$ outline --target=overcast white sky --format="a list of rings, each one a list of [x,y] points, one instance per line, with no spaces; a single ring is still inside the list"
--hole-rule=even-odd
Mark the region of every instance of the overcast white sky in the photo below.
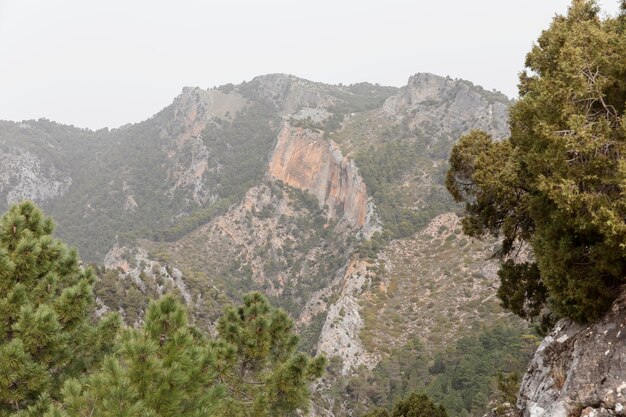
[[[398,86],[404,85],[411,74],[425,72],[467,79],[488,89],[498,89],[512,97],[516,96],[517,75],[522,68],[525,54],[554,15],[566,11],[569,0],[387,0],[381,1],[359,0],[176,0],[0,0],[0,119],[19,120],[44,117],[60,122],[90,128],[113,127],[145,119],[170,103],[183,86],[210,87],[230,82],[237,83],[261,74],[282,72],[325,83],[351,83],[365,81]],[[604,0],[599,3],[610,13],[616,13],[618,0]]]

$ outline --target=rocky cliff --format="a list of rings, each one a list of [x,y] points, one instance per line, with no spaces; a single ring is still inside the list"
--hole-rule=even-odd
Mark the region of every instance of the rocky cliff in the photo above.
[[[383,106],[383,110],[390,115],[408,113],[412,115],[411,125],[436,131],[438,136],[445,136],[470,129],[480,129],[491,133],[498,137],[503,137],[508,131],[508,113],[507,98],[498,93],[490,93],[466,81],[456,80],[427,73],[419,73],[409,78],[407,85],[400,93],[388,99]]]
[[[234,92],[227,94],[217,89],[207,90],[196,88],[185,87],[180,95],[173,102],[173,117],[168,122],[160,134],[165,137],[174,136],[174,140],[164,141],[164,151],[170,161],[167,165],[168,182],[173,183],[169,191],[173,195],[181,191],[186,194],[190,194],[193,201],[201,205],[215,198],[214,191],[207,184],[206,177],[213,168],[213,175],[219,170],[210,166],[210,150],[204,142],[202,134],[208,125],[224,118],[230,120],[247,105],[247,99]]]
[[[322,134],[308,129],[294,128],[287,124],[283,128],[279,134],[277,143],[269,162],[268,173],[272,178],[282,181],[286,184],[315,195],[322,206],[328,206],[327,216],[332,219],[343,219],[352,226],[359,228],[364,225],[367,217],[368,201],[366,186],[358,171],[354,162],[343,156],[341,151],[335,142],[324,139]]]
[[[68,175],[63,173],[51,163],[44,161],[34,153],[18,148],[8,148],[0,151],[0,187],[0,195],[6,204],[12,204],[28,198],[40,204],[52,199],[63,196],[68,190],[72,183],[72,178]]]
[[[614,304],[612,308],[601,320],[589,325],[581,325],[568,320],[560,321],[551,333],[543,340],[530,364],[522,382],[517,405],[524,417],[588,417],[621,416],[626,414],[626,292]]]
[[[284,115],[291,115],[296,113],[303,108],[327,108],[337,103],[339,99],[336,95],[337,91],[342,89],[336,87],[303,79],[287,74],[269,74],[256,77],[248,83],[238,87],[250,92],[254,98],[264,100],[272,104],[277,111]]]

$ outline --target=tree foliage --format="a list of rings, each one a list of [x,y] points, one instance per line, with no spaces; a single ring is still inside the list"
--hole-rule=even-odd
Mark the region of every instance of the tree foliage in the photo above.
[[[149,306],[143,326],[138,329],[125,328],[117,341],[115,353],[108,356],[98,370],[85,377],[70,380],[63,386],[63,404],[50,411],[46,417],[77,417],[81,416],[104,417],[123,416],[180,417],[264,417],[293,414],[297,409],[305,410],[308,405],[308,385],[321,376],[325,361],[320,357],[313,359],[294,350],[299,339],[293,332],[293,321],[281,310],[272,308],[260,293],[245,295],[243,306],[227,308],[217,325],[218,337],[210,338],[188,323],[186,309],[172,296],[166,296]]]
[[[224,315],[218,321],[217,328],[219,336],[214,345],[217,352],[219,380],[227,389],[229,394],[224,401],[219,415],[226,417],[268,417],[282,415],[289,416],[297,409],[306,409],[308,405],[308,385],[322,375],[325,363],[324,357],[311,358],[307,355],[296,351],[298,339],[294,332],[294,323],[283,310],[271,307],[263,295],[256,292],[245,295],[242,306],[226,308]]]
[[[187,323],[186,313],[173,296],[168,296],[151,304],[146,315],[145,324],[139,329],[126,328],[120,336],[115,353],[107,357],[100,369],[83,378],[70,380],[63,386],[63,406],[49,412],[50,417],[65,416],[124,417],[145,416],[204,416],[213,414],[223,390],[214,383],[217,374],[215,370],[216,354],[200,333]]]
[[[491,327],[471,327],[471,334],[461,338],[451,345],[437,351],[427,350],[416,338],[390,351],[388,357],[382,359],[372,371],[362,368],[345,385],[345,401],[351,404],[356,415],[375,406],[390,409],[400,399],[404,398],[414,392],[423,392],[436,402],[444,406],[449,414],[463,416],[470,415],[481,416],[488,411],[490,402],[501,397],[503,401],[509,400],[507,396],[511,391],[514,381],[504,380],[509,386],[500,386],[500,382],[503,377],[511,378],[525,371],[529,360],[537,348],[538,340],[529,327],[521,328],[513,326],[501,324]]]
[[[502,259],[513,260],[524,242],[529,243],[534,255],[533,264],[507,262],[500,273],[505,288],[499,293],[505,305],[524,317],[537,315],[542,308],[547,307],[558,315],[584,321],[597,318],[609,307],[626,275],[626,164],[623,157],[626,135],[626,118],[623,113],[626,102],[626,29],[624,16],[601,18],[595,1],[574,0],[566,16],[557,16],[548,30],[544,31],[526,59],[527,70],[520,75],[520,99],[511,109],[510,120],[511,136],[507,141],[495,142],[486,133],[474,131],[462,138],[452,151],[446,185],[456,200],[466,202],[466,216],[463,222],[465,232],[471,236],[494,235],[503,237]]]
[[[32,407],[37,409],[46,405],[48,400],[58,398],[60,384],[69,377],[79,375],[98,363],[108,347],[108,342],[119,326],[119,317],[107,315],[96,327],[91,320],[93,299],[91,288],[93,277],[92,271],[81,267],[76,251],[51,236],[55,225],[31,202],[27,201],[13,206],[0,220],[0,417]]]
[[[445,409],[442,405],[437,405],[426,395],[413,393],[406,398],[397,402],[394,406],[393,410],[390,415],[385,409],[378,409],[373,411],[365,416],[363,417],[447,417],[448,415]]]

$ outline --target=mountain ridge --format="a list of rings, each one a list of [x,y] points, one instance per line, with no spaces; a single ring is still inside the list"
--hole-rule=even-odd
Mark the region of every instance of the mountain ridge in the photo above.
[[[507,136],[507,98],[464,81],[427,74],[414,74],[404,88],[383,87],[367,83],[332,86],[282,74],[269,74],[238,85],[227,84],[210,90],[187,86],[172,103],[147,120],[118,129],[90,132],[44,121],[30,122],[30,129],[0,121],[0,153],[25,148],[39,159],[41,167],[53,166],[71,185],[64,191],[38,201],[59,222],[58,234],[79,248],[87,262],[103,263],[95,290],[100,311],[119,310],[130,324],[138,322],[150,299],[171,291],[185,301],[196,324],[210,330],[223,305],[238,300],[247,291],[260,290],[297,320],[302,350],[331,356],[338,372],[315,389],[315,410],[324,415],[357,415],[365,404],[378,404],[374,394],[364,394],[364,403],[350,410],[352,383],[381,373],[416,336],[421,338],[430,351],[422,353],[427,362],[473,331],[475,324],[506,325],[518,332],[527,332],[524,324],[504,312],[493,299],[497,282],[494,271],[483,272],[476,260],[487,257],[494,249],[494,243],[464,240],[452,212],[458,209],[443,186],[449,150],[461,134],[478,127],[498,137]],[[37,195],[24,179],[0,172],[0,204],[8,203],[6,190],[21,186]],[[456,333],[449,338],[439,333],[455,321]],[[48,178],[45,170],[28,168],[34,178]],[[327,389],[343,393],[329,405]],[[404,297],[424,292],[437,301],[434,308],[425,296]],[[468,400],[456,410],[471,409],[472,400]],[[437,321],[434,316],[444,305],[447,310]],[[433,376],[423,375],[421,382],[435,381]],[[371,340],[378,331],[384,343]],[[416,329],[420,314],[427,319]],[[454,302],[446,301],[445,294],[453,294]],[[398,287],[412,288],[410,292],[397,291]]]

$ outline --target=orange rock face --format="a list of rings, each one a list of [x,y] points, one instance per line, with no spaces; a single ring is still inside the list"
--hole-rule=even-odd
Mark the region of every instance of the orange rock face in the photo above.
[[[353,161],[343,156],[336,143],[324,139],[321,134],[306,129],[296,128],[286,125],[279,134],[276,147],[270,160],[268,172],[270,176],[296,188],[307,191],[316,196],[322,205],[328,205],[328,218],[337,219],[343,219],[353,226],[361,227],[365,223],[368,209],[366,186]]]

